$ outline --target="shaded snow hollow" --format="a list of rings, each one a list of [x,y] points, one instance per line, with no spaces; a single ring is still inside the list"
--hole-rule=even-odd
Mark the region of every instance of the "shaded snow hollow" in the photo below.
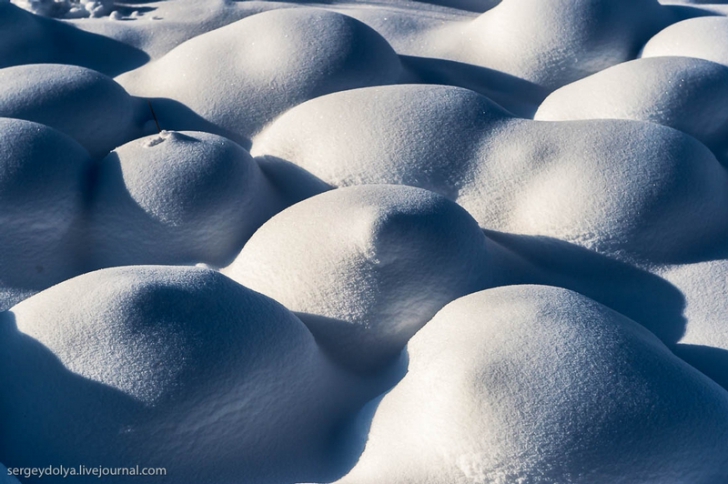
[[[309,2],[0,0],[0,482],[17,482],[6,469],[56,466],[165,467],[160,483],[521,484],[723,484],[728,481],[728,119],[728,7],[699,1],[613,0],[406,0]]]

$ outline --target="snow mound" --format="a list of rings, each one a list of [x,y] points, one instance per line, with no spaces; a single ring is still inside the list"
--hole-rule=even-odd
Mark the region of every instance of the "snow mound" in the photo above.
[[[143,134],[142,122],[152,118],[147,106],[132,98],[111,78],[92,70],[71,65],[40,64],[11,67],[0,70],[0,116],[24,119],[48,125],[72,137],[82,145],[95,157],[104,156],[114,148]]]
[[[239,285],[213,270],[179,267],[140,266],[104,270],[76,277],[15,305],[0,327],[2,367],[15,369],[0,375],[3,387],[1,411],[0,459],[12,466],[42,466],[90,462],[106,466],[130,465],[167,467],[167,477],[159,482],[280,482],[309,477],[338,413],[336,406],[342,380],[317,347],[309,331],[294,315],[272,300]]]
[[[50,37],[49,32],[36,20],[35,16],[7,2],[0,1],[0,68],[18,64],[33,62],[47,62],[52,55],[48,48]]]
[[[655,0],[594,0],[577,2],[560,0],[504,0],[474,20],[462,25],[450,26],[435,34],[447,38],[456,32],[458,40],[443,52],[444,57],[497,70],[539,84],[550,91],[616,64],[635,58],[646,41],[669,22],[668,12]]]
[[[399,59],[387,42],[374,30],[353,18],[329,11],[306,8],[276,10],[257,14],[187,41],[171,51],[159,60],[118,78],[119,82],[135,95],[173,99],[193,112],[184,114],[177,104],[166,102],[154,102],[164,129],[197,129],[203,123],[209,123],[208,128],[242,143],[281,113],[306,100],[332,92],[366,86],[397,82],[401,70]],[[215,72],[215,83],[210,82],[210,72]]]
[[[78,232],[83,210],[83,194],[86,171],[90,163],[88,153],[72,139],[54,129],[28,121],[0,118],[0,228],[0,293],[12,299],[12,290],[25,291],[40,290],[78,274],[74,251],[80,241]],[[8,301],[0,300],[0,310],[7,309]]]
[[[494,137],[493,142],[480,156],[485,169],[478,172],[478,184],[457,199],[485,227],[512,233],[556,238],[608,255],[657,263],[684,261],[717,245],[728,246],[728,212],[728,174],[708,149],[692,137],[670,128],[649,123],[615,120],[552,123],[524,122],[501,137]],[[497,194],[507,194],[512,191],[508,204],[498,204]],[[501,224],[504,211],[509,217]]]
[[[229,263],[240,250],[245,242],[261,224],[281,208],[278,196],[248,152],[235,143],[217,135],[197,132],[165,132],[133,141],[118,148],[98,164],[94,180],[90,218],[91,246],[95,267],[152,263],[157,264],[174,264],[204,262],[215,265]]]
[[[458,184],[468,180],[463,175],[474,163],[479,141],[488,132],[500,132],[512,120],[511,115],[487,98],[469,90],[445,86],[400,85],[364,88],[324,96],[299,105],[284,114],[255,139],[250,153],[256,157],[281,159],[295,164],[332,186],[338,187],[359,184],[394,184],[415,186],[439,193],[451,199],[457,198]]]
[[[709,16],[685,20],[674,24],[661,31],[647,42],[641,54],[642,57],[679,56],[699,58],[711,61],[728,66],[728,18],[721,16],[715,17]]]
[[[401,85],[359,89],[333,94],[312,100],[287,112],[255,139],[251,154],[262,159],[277,159],[292,163],[334,187],[362,184],[404,184],[432,190],[459,203],[485,228],[504,232],[553,237],[604,253],[628,255],[660,261],[689,256],[707,244],[728,243],[728,175],[709,150],[693,138],[673,129],[644,122],[609,120],[547,123],[516,119],[483,97],[464,89],[442,86]]]
[[[52,63],[78,65],[96,70],[105,74],[113,76],[137,67],[148,61],[148,55],[126,43],[104,36],[84,31],[62,22],[32,14],[6,1],[0,1],[0,68],[26,64]]]
[[[618,482],[722,482],[728,479],[728,424],[723,417],[728,410],[728,393],[671,354],[652,334],[630,320],[576,293],[546,286],[512,286],[485,291],[459,299],[446,307],[409,342],[409,373],[391,392],[384,396],[375,411],[364,452],[355,468],[339,483],[358,484],[382,482],[408,484],[429,482],[466,483],[546,482],[604,484]]]
[[[728,67],[700,59],[680,57],[658,57],[635,60],[618,65],[566,86],[554,92],[543,102],[535,116],[536,120],[553,121],[595,119],[630,119],[647,121],[670,126],[694,136],[720,155],[725,155],[728,121]]]
[[[275,299],[297,313],[325,349],[350,368],[367,371],[379,369],[398,354],[412,335],[418,330],[444,305],[459,297],[488,287],[491,277],[486,239],[476,223],[461,207],[434,193],[410,187],[382,185],[344,188],[319,195],[291,207],[277,215],[259,229],[225,273],[240,283]]]

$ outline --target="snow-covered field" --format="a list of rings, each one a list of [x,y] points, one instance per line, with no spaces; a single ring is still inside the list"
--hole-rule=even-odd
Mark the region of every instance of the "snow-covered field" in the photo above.
[[[37,482],[30,470],[164,468],[163,476],[44,476],[40,482],[153,482],[179,484],[726,484],[728,474],[728,2],[633,0],[338,0],[311,2],[208,0],[0,0],[0,483]]]

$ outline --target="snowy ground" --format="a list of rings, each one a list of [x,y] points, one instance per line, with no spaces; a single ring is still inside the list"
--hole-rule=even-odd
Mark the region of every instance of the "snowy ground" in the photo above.
[[[213,0],[0,0],[0,483],[36,482],[38,470],[165,468],[164,477],[104,477],[100,481],[211,484],[337,483],[342,484],[726,484],[728,474],[728,2],[632,0],[399,0],[296,2]],[[100,482],[97,476],[43,476],[43,482]]]

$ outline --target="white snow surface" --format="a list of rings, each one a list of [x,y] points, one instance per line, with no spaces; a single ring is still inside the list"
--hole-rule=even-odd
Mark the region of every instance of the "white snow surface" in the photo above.
[[[183,267],[137,266],[97,271],[66,281],[11,308],[3,322],[3,367],[15,368],[13,374],[3,373],[1,452],[5,460],[20,466],[38,464],[54,465],[94,461],[97,465],[118,466],[132,462],[152,466],[168,466],[165,482],[228,482],[237,478],[249,482],[280,482],[291,468],[315,466],[337,415],[346,381],[321,353],[308,330],[293,314],[272,300],[239,285],[214,270]]]
[[[133,94],[148,97],[158,97],[177,101],[182,105],[163,103],[158,109],[161,124],[166,128],[177,129],[180,123],[191,123],[185,117],[196,115],[212,125],[211,129],[243,142],[284,111],[311,98],[332,92],[366,86],[396,82],[400,74],[400,60],[387,42],[372,29],[350,17],[319,9],[297,8],[276,10],[255,15],[192,39],[175,48],[160,59],[118,78],[119,82]],[[215,72],[215,81],[211,86],[209,74]]]
[[[558,288],[539,286],[510,286],[472,294],[447,305],[408,344],[409,370],[404,379],[375,405],[365,451],[351,473],[338,482],[342,484],[387,482],[399,484],[435,483],[591,482],[596,484],[622,482],[721,482],[728,478],[728,424],[719,418],[728,410],[728,393],[706,377],[680,360],[643,327],[578,294]]]
[[[282,203],[256,162],[245,149],[224,137],[202,132],[164,132],[135,140],[120,146],[99,163],[94,174],[94,187],[90,194],[91,201],[88,212],[89,248],[93,266],[110,266],[152,263],[179,264],[202,262],[218,265],[228,262],[239,252],[245,242],[266,219],[273,215]]]
[[[704,59],[719,63],[728,66],[728,19],[724,17],[717,17],[710,16],[689,19],[669,26],[649,40],[643,49],[640,57],[683,56]]]
[[[728,178],[725,170],[705,146],[679,131],[652,124],[613,120],[547,123],[514,118],[486,98],[468,90],[447,86],[402,85],[357,89],[324,96],[302,104],[286,113],[255,139],[251,153],[256,157],[280,159],[297,165],[333,187],[382,183],[413,185],[440,193],[464,206],[483,228],[521,234],[553,237],[606,253],[620,253],[657,262],[670,261],[707,243],[725,242],[728,234]],[[337,131],[335,139],[325,135]],[[701,213],[693,218],[687,213]]]
[[[83,212],[83,190],[86,172],[91,161],[87,152],[72,139],[48,126],[21,120],[0,118],[0,235],[0,293],[4,310],[27,291],[37,291],[74,276],[80,272],[75,256],[82,242],[80,231]]]
[[[0,68],[26,64],[43,63],[57,63],[77,65],[94,69],[108,75],[115,75],[141,65],[150,58],[147,54],[131,45],[102,35],[98,35],[76,28],[72,25],[30,13],[8,2],[0,2]]]
[[[691,57],[650,57],[620,64],[568,85],[552,93],[541,105],[535,116],[535,120],[554,121],[596,119],[630,119],[647,121],[673,127],[695,137],[709,147],[721,160],[725,159],[728,128],[728,66]]]
[[[299,203],[277,215],[258,230],[233,263],[224,273],[245,286],[274,298],[299,315],[324,347],[345,364],[360,370],[376,369],[399,354],[406,343],[443,305],[459,297],[488,287],[492,279],[486,238],[475,221],[458,205],[429,191],[398,185],[369,185],[334,190]]]
[[[505,0],[472,21],[455,29],[460,37],[445,49],[448,58],[497,70],[537,84],[551,90],[608,67],[633,58],[648,39],[666,25],[669,15],[656,0],[595,0],[574,2],[561,0]]]
[[[147,119],[148,108],[146,104],[132,98],[113,79],[93,70],[76,66],[48,64],[33,64],[5,68],[0,71],[0,116],[38,122],[55,128],[74,138],[95,157],[102,157],[117,146],[143,135],[143,122]]]
[[[0,482],[13,482],[6,469],[54,466],[156,466],[169,472],[157,482],[208,484],[335,482],[350,484],[631,483],[722,484],[728,481],[728,142],[728,23],[726,2],[633,0],[357,0],[304,1],[132,0],[0,0]]]

